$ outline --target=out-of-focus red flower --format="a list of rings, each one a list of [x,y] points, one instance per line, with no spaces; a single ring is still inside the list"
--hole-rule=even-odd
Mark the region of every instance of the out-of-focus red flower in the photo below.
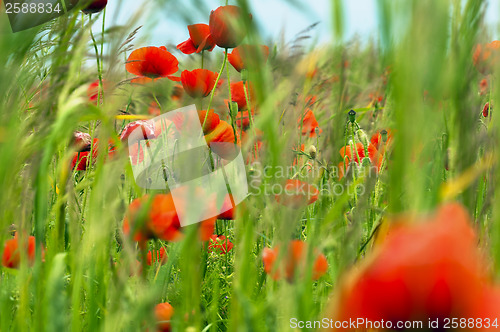
[[[154,261],[155,263],[160,262],[162,265],[166,263],[167,262],[167,258],[165,250],[162,246],[160,249],[152,252],[153,251],[148,251],[147,255],[146,260],[147,265],[151,266],[153,261],[153,254],[154,256]]]
[[[301,130],[303,136],[316,137],[318,131],[319,135],[322,131],[311,109],[306,109],[305,114],[298,119],[298,125]]]
[[[205,135],[205,139],[208,145],[212,151],[221,157],[225,159],[232,159],[239,153],[241,144],[239,136],[237,132],[235,137],[235,132],[231,125],[225,121],[220,120],[219,124],[212,131]]]
[[[487,118],[489,114],[489,110],[493,107],[491,107],[488,101],[484,106],[482,112],[483,117]]]
[[[341,148],[339,152],[343,160],[338,166],[339,170],[339,179],[342,179],[345,174],[349,170],[352,165],[356,167],[363,162],[363,160],[366,156],[370,161],[371,165],[375,166],[377,171],[379,171],[382,165],[383,157],[385,153],[387,145],[381,146],[379,141],[376,141],[379,139],[376,133],[372,138],[373,144],[372,142],[368,143],[367,149],[368,155],[366,155],[365,147],[361,142],[356,143],[355,150],[353,153],[351,144]],[[380,150],[377,150],[375,143],[377,144],[382,148]]]
[[[148,114],[155,116],[157,116],[161,115],[161,110],[156,101],[151,101],[148,108]]]
[[[96,105],[97,105],[97,103],[99,95],[99,80],[95,80],[95,81],[91,83],[87,89],[87,95],[89,99],[90,102]],[[107,83],[103,79],[103,90],[106,90]]]
[[[232,52],[228,54],[228,60],[236,71],[240,72],[244,69],[253,68],[266,62],[269,55],[269,47],[265,45],[259,45],[243,44],[234,48]]]
[[[303,277],[307,263],[307,252],[308,248],[305,242],[298,240],[292,240],[288,246],[288,254],[280,258],[280,246],[276,246],[275,248],[265,248],[263,251],[263,257],[264,269],[267,274],[271,276],[274,280],[278,280],[284,276],[288,281],[292,282],[295,276]],[[314,261],[312,265],[312,279],[317,280],[328,271],[328,263],[324,254],[323,254],[315,250],[313,256]]]
[[[188,25],[188,29],[190,38],[184,42],[180,43],[177,47],[182,53],[186,54],[199,53],[205,50],[212,51],[216,44],[210,34],[210,27],[206,24],[195,24],[193,25]]]
[[[276,200],[280,204],[294,208],[298,208],[314,203],[318,198],[319,194],[319,190],[318,188],[307,183],[296,179],[287,180],[282,193],[274,195]]]
[[[245,96],[244,85],[243,81],[231,83],[231,101],[238,103],[238,109],[241,110],[245,109],[247,106],[247,101]],[[245,84],[246,89],[248,98],[252,106],[252,110],[255,106],[256,94],[253,85],[248,82]]]
[[[481,73],[488,73],[496,63],[499,59],[500,55],[500,40],[496,40],[491,42],[484,45],[478,44],[475,49],[473,55],[473,63],[476,67]]]
[[[221,209],[222,213],[220,213],[217,217],[217,219],[228,220],[234,220],[236,213],[236,208],[233,204],[233,200],[231,196],[231,194],[227,194],[222,205]]]
[[[138,120],[128,123],[123,129],[120,135],[120,141],[128,143],[133,143],[141,140],[154,139],[155,137],[155,129],[154,125],[151,121],[143,120]],[[134,132],[133,131],[140,127],[142,130]]]
[[[172,88],[171,99],[174,101],[178,101],[183,97],[184,91],[183,87],[181,84],[177,84]]]
[[[202,128],[205,135],[211,132],[219,125],[220,121],[218,114],[214,113],[214,110],[210,110],[207,116],[207,112],[208,111],[204,110],[198,113],[199,115],[199,119],[200,123],[203,127]]]
[[[181,74],[181,82],[184,89],[187,94],[194,98],[199,98],[208,96],[211,92],[215,85],[218,74],[206,69],[196,69],[192,71],[184,70]]]
[[[208,251],[211,252],[216,252],[220,254],[226,254],[235,246],[223,235],[218,236],[214,234],[209,238]]]
[[[244,111],[239,111],[237,115],[236,116],[236,123],[237,127],[241,128],[244,130],[248,129],[248,128],[250,124],[250,115],[248,110]],[[255,108],[253,108],[251,112],[252,116],[253,119],[255,115]]]
[[[171,326],[170,321],[174,313],[174,309],[169,303],[165,302],[166,303],[160,303],[155,306],[155,316],[157,323],[157,332],[170,332],[171,330]]]
[[[209,22],[209,28],[211,36],[216,45],[222,48],[233,48],[240,44],[246,34],[246,32],[243,26],[244,13],[240,7],[231,5],[219,7],[211,12]]]
[[[105,8],[107,4],[107,0],[93,0],[81,11],[85,14],[91,14],[96,13],[101,11]],[[83,2],[88,3],[88,1],[83,0]]]
[[[440,207],[436,213],[424,222],[396,224],[389,232],[384,241],[365,260],[361,265],[346,276],[334,303],[328,313],[328,317],[341,321],[360,318],[367,320],[392,322],[394,327],[397,321],[425,321],[439,319],[439,327],[443,326],[445,318],[467,319],[480,317],[493,319],[498,317],[500,297],[487,274],[485,263],[477,247],[478,242],[470,223],[470,218],[464,208],[459,204],[451,203]],[[479,326],[473,327],[482,330]]]
[[[480,81],[479,86],[480,95],[485,95],[488,91],[488,80],[485,78],[484,78]]]
[[[28,240],[25,244],[20,246],[19,242],[20,240],[17,233],[16,233],[13,238],[6,241],[4,247],[2,258],[2,266],[9,268],[19,268],[21,261],[21,256],[20,247],[24,249],[25,255],[28,260],[28,263],[31,267],[34,263],[35,259],[35,248],[36,250],[35,237],[30,235],[27,239]],[[42,247],[42,258],[43,260],[44,252]]]
[[[149,47],[144,47],[134,50],[129,56],[126,63],[126,70],[130,73],[138,77],[131,82],[140,83],[145,83],[157,79],[167,77],[172,80],[177,81],[180,79],[171,75],[178,71],[178,61],[164,46],[158,47],[151,46]]]
[[[168,241],[178,241],[182,236],[180,222],[171,192],[167,194],[158,194],[151,198],[147,195],[136,199],[129,205],[128,210],[123,223],[123,230],[126,235],[131,234],[134,240],[140,242],[153,238],[156,238]],[[206,241],[213,232],[215,224],[215,216],[199,223],[200,235],[201,240]],[[185,210],[189,206],[188,188],[183,187],[175,189],[176,198],[177,208]],[[202,195],[200,188],[200,192],[196,192],[195,195]],[[197,197],[190,197],[194,202]],[[139,219],[144,214],[144,220]],[[146,208],[146,212],[141,210]]]

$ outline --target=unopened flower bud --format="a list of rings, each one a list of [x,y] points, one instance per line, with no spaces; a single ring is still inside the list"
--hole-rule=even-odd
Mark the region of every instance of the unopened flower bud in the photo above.
[[[362,166],[365,167],[369,167],[371,164],[371,162],[369,158],[368,157],[364,157],[362,160]]]
[[[315,159],[317,151],[316,147],[313,145],[311,145],[308,150],[308,153],[312,159]]]
[[[383,142],[386,143],[388,138],[388,134],[387,130],[383,129],[385,130],[383,130],[380,132],[381,136]]]
[[[355,122],[356,118],[356,113],[355,111],[351,109],[348,113],[349,119],[350,122],[353,123]]]
[[[242,69],[241,72],[241,80],[245,83],[248,79],[248,73],[247,69]]]
[[[232,101],[228,103],[230,104],[229,105],[230,113],[231,118],[235,118],[237,116],[238,112],[238,106],[237,102]]]

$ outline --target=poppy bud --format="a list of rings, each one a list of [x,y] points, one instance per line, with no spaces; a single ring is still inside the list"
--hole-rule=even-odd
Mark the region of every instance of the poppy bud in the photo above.
[[[348,113],[349,119],[350,122],[353,123],[355,122],[356,117],[356,113],[355,111],[351,109]]]
[[[231,118],[235,118],[237,116],[238,112],[238,103],[236,102],[232,101],[228,103],[230,111],[230,114]]]
[[[308,150],[308,153],[312,159],[315,159],[317,151],[315,146],[313,145],[311,145]]]
[[[241,72],[241,80],[245,83],[248,79],[248,71],[246,69],[242,69]]]
[[[387,130],[383,129],[385,130],[383,130],[380,132],[381,136],[383,142],[386,143],[388,138],[388,134]]]
[[[84,1],[84,2],[89,4],[81,11],[85,14],[89,14],[96,13],[101,11],[105,8],[107,4],[107,0],[94,0],[92,1]]]
[[[488,117],[490,108],[491,108],[489,104],[489,102],[488,102],[484,105],[482,113],[483,117]]]
[[[366,157],[362,159],[362,166],[365,167],[369,167],[371,164],[371,162],[369,158],[367,157]]]
[[[231,5],[222,6],[211,12],[209,22],[210,33],[216,45],[222,48],[233,48],[240,44],[246,34],[246,32],[242,26],[243,11],[240,7]]]

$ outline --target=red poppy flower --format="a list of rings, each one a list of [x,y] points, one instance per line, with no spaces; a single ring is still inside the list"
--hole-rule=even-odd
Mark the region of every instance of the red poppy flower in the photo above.
[[[96,13],[101,11],[105,8],[107,4],[107,0],[94,0],[91,2],[81,11],[85,14],[89,14]],[[86,4],[89,1],[85,1]]]
[[[223,235],[218,236],[214,234],[210,237],[209,241],[208,250],[210,252],[216,252],[220,254],[226,254],[235,246]]]
[[[90,144],[86,145],[79,151],[74,152],[71,164],[71,169],[76,169],[77,171],[81,171],[86,170],[89,157],[90,159],[91,151]],[[93,140],[92,155],[91,159],[90,164],[94,163],[97,157],[98,149],[98,140],[97,138]],[[82,132],[81,139],[88,139]],[[82,140],[81,142],[76,144],[84,144]]]
[[[305,114],[298,119],[299,129],[301,129],[302,134],[303,136],[316,137],[317,133],[317,131],[320,135],[322,133],[322,129],[320,128],[312,110],[308,109],[306,109]]]
[[[2,266],[9,268],[19,268],[21,261],[21,255],[18,235],[16,233],[13,239],[10,239],[5,242],[4,249],[2,257]],[[25,254],[29,264],[31,267],[34,263],[35,257],[35,251],[36,245],[34,236],[28,236],[28,241],[25,245],[20,247],[24,247]],[[42,258],[44,253],[42,248]]]
[[[155,263],[160,262],[161,264],[162,265],[166,263],[167,259],[166,253],[164,248],[162,247],[161,246],[160,250],[152,251],[148,251],[147,255],[146,260],[147,265],[151,266],[153,261],[153,253],[154,255],[154,261]]]
[[[184,89],[187,94],[194,98],[199,98],[208,96],[211,92],[215,85],[218,74],[206,69],[196,69],[192,71],[184,70],[181,74],[181,82]]]
[[[138,76],[137,79],[132,82],[141,83],[149,82],[155,79],[166,77],[170,79],[178,81],[178,78],[171,75],[178,71],[178,61],[164,46],[158,47],[150,46],[152,47],[145,47],[134,50],[127,59],[126,66],[126,70],[130,73]]]
[[[199,119],[200,123],[203,127],[203,131],[205,135],[211,132],[219,125],[220,121],[219,115],[213,112],[215,111],[211,110],[210,110],[207,116],[207,111],[205,110],[199,112]]]
[[[122,142],[131,143],[137,142],[141,140],[154,139],[155,137],[155,128],[154,124],[150,121],[144,120],[139,120],[128,123],[123,129],[120,135],[120,139]],[[140,127],[142,130],[134,132],[133,131]]]
[[[231,101],[238,103],[238,110],[242,110],[247,107],[247,101],[245,96],[244,85],[243,81],[231,83]],[[255,100],[256,100],[255,96],[256,94],[253,85],[248,82],[246,84],[247,95],[252,106],[252,109],[255,105]]]
[[[236,208],[233,205],[232,197],[231,197],[229,193],[225,198],[223,204],[220,211],[224,211],[217,216],[217,219],[228,220],[234,220],[236,212]]]
[[[127,214],[124,219],[123,230],[126,235],[132,234],[135,241],[144,241],[151,238],[156,238],[168,241],[176,241],[180,239],[182,235],[180,230],[181,226],[172,194],[158,194],[150,199],[149,194],[135,200],[129,206]],[[203,221],[199,224],[201,240],[206,241],[213,232],[215,224],[215,217]],[[182,205],[176,207],[185,211],[189,199],[195,200],[195,197],[187,198],[188,193],[187,188],[176,188],[176,203]],[[141,215],[143,207],[148,209],[144,220],[135,220]],[[141,221],[140,226],[136,223]],[[196,193],[197,195],[202,193]]]
[[[489,102],[487,102],[484,106],[482,112],[483,117],[487,118],[489,114],[489,110],[491,109]]]
[[[89,99],[90,102],[96,105],[98,100],[99,94],[99,80],[96,80],[90,84],[87,90],[87,95]],[[106,87],[106,84],[104,80],[103,82],[103,89],[107,88]]]
[[[265,45],[254,45],[245,44],[237,46],[232,52],[228,54],[228,60],[235,69],[240,73],[243,69],[254,68],[262,63],[266,62],[269,55],[269,47]]]
[[[188,29],[190,38],[184,42],[176,46],[182,53],[186,54],[199,53],[205,50],[212,51],[216,44],[210,34],[210,27],[206,24],[195,24],[193,25],[188,25]]]
[[[208,145],[212,151],[221,157],[225,159],[233,159],[239,152],[240,141],[238,133],[236,133],[236,142],[235,139],[235,132],[231,125],[225,121],[220,120],[219,124],[212,131],[205,135],[205,139]]]
[[[296,179],[287,180],[282,193],[274,195],[276,200],[280,204],[294,208],[298,208],[314,203],[318,198],[319,192],[318,188],[307,183]]]
[[[275,280],[277,280],[285,276],[288,281],[292,282],[295,276],[303,277],[307,263],[307,252],[308,248],[305,242],[298,240],[292,240],[288,246],[288,253],[280,260],[280,246],[276,246],[275,248],[265,248],[263,251],[263,260],[265,272]],[[317,280],[328,271],[328,264],[325,255],[314,250],[314,261],[312,265],[312,279]]]
[[[248,128],[250,124],[250,119],[249,115],[250,115],[248,110],[244,111],[239,111],[237,115],[236,116],[236,123],[237,127],[241,128],[244,130],[248,129]],[[253,108],[251,112],[252,116],[253,119],[255,115],[255,108]]]
[[[210,33],[216,45],[222,48],[233,48],[240,44],[247,33],[242,25],[243,19],[243,12],[241,8],[237,6],[228,5],[226,6],[222,6],[211,12],[209,22]]]
[[[165,302],[166,303],[160,303],[155,306],[155,316],[157,323],[157,331],[160,332],[170,332],[171,330],[171,326],[170,321],[174,313],[174,309],[169,303]]]
[[[394,327],[397,321],[411,321],[420,320],[426,322],[430,319],[439,319],[441,327],[445,318],[457,318],[498,317],[500,297],[491,283],[486,272],[486,266],[477,247],[478,242],[467,213],[461,205],[452,203],[442,206],[427,222],[402,224],[393,227],[379,247],[354,271],[346,276],[329,314],[334,320],[345,320],[363,318],[368,320],[392,322]],[[493,310],[491,305],[498,305]]]

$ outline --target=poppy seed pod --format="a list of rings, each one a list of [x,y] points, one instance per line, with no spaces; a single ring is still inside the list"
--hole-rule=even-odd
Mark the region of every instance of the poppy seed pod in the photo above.
[[[209,22],[210,33],[216,45],[222,48],[233,48],[239,45],[247,34],[242,26],[243,20],[243,11],[240,7],[231,5],[222,6],[211,12]]]

